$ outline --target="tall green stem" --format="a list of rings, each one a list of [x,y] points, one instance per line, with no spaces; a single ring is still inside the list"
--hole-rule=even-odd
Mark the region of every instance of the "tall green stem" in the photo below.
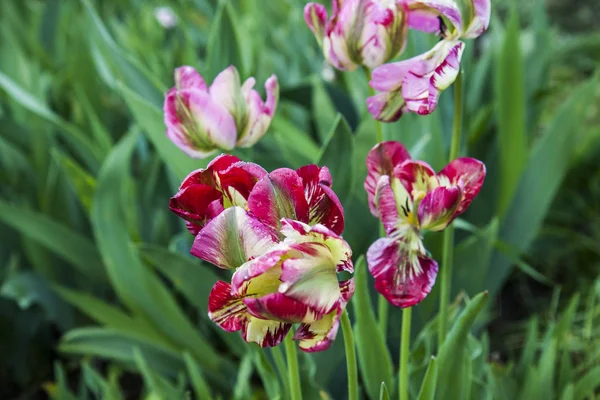
[[[449,302],[451,294],[451,281],[453,265],[454,231],[452,223],[444,232],[441,272],[440,309],[438,319],[438,348],[441,346],[445,339],[448,327]],[[463,99],[462,76],[462,71],[459,71],[457,78],[454,85],[454,115],[452,137],[450,149],[449,162],[455,159],[459,156],[463,119]]]
[[[351,323],[346,309],[341,316],[341,322],[343,333],[347,367],[348,389],[348,400],[359,400],[358,383],[358,377],[356,353],[353,333]]]
[[[278,373],[282,382],[285,395],[285,398],[289,398],[289,382],[285,360],[279,346],[276,346],[271,348],[272,353]]]
[[[297,356],[296,344],[293,342],[291,331],[286,337],[284,341],[286,353],[288,370],[288,376],[290,388],[291,400],[301,400],[302,398],[299,370]]]
[[[403,309],[402,320],[401,345],[400,346],[400,361],[398,381],[399,396],[400,400],[409,400],[409,374],[408,367],[409,363],[410,345],[411,318],[412,314],[412,307]]]

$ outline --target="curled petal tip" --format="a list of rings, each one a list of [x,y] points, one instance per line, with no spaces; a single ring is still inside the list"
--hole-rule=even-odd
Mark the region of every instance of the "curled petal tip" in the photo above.
[[[206,91],[207,87],[205,82],[200,74],[196,70],[196,69],[190,66],[182,66],[175,69],[174,75],[175,79],[175,84],[177,89],[189,89],[193,88],[202,90]]]
[[[309,28],[317,38],[320,43],[325,33],[325,27],[327,20],[327,12],[326,8],[322,5],[317,3],[308,3],[304,9],[304,17],[307,24]]]

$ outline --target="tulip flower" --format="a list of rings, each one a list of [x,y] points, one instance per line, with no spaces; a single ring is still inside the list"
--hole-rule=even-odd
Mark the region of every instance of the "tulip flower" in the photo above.
[[[265,103],[254,89],[255,78],[248,78],[242,86],[236,67],[231,66],[220,73],[209,88],[193,67],[183,66],[175,70],[175,86],[167,93],[164,104],[164,118],[167,136],[189,156],[202,159],[219,150],[231,150],[235,147],[249,147],[256,143],[266,132],[273,117],[278,99],[279,88],[275,75],[271,76],[265,83],[267,98]]]
[[[256,183],[268,173],[257,164],[244,162],[232,155],[220,155],[210,162],[206,168],[194,171],[187,176],[181,184],[178,193],[170,199],[169,206],[172,212],[184,219],[189,230],[192,234],[196,234],[209,222],[226,208],[233,206],[247,207],[247,202],[250,192]]]
[[[364,183],[372,213],[381,219],[387,235],[373,243],[367,253],[368,268],[375,279],[375,287],[392,305],[404,308],[412,306],[423,300],[430,291],[436,279],[438,268],[437,262],[430,257],[422,242],[422,232],[427,231],[440,231],[446,228],[456,217],[465,212],[483,184],[486,172],[485,165],[480,161],[470,158],[460,158],[451,162],[437,174],[426,162],[413,160],[401,143],[392,141],[378,144],[370,152],[367,158],[368,175]]]
[[[465,30],[460,8],[455,0],[407,0],[409,28],[440,34],[443,39],[427,52],[407,60],[380,66],[374,70],[370,86],[381,93],[367,99],[367,105],[370,112],[378,121],[391,122],[397,120],[406,111],[424,115],[429,114],[435,110],[441,93],[454,82],[459,72],[464,45],[459,39],[468,38],[476,38],[488,28],[491,8],[489,0],[471,0],[468,4],[468,20]]]
[[[192,250],[193,254],[222,268],[235,269],[231,284],[219,280],[214,286],[209,297],[209,317],[224,330],[231,332],[241,330],[243,339],[248,342],[254,342],[263,347],[277,346],[284,339],[293,324],[301,323],[293,339],[299,341],[300,348],[308,352],[325,350],[335,338],[341,314],[354,291],[353,280],[338,282],[337,273],[343,271],[353,272],[350,246],[332,231],[319,224],[312,226],[285,218],[281,220],[280,233],[284,239],[278,242],[274,230],[240,207],[232,207],[223,212],[198,234]]]
[[[316,3],[310,3],[306,5],[304,12],[306,22],[322,47],[326,60],[334,67],[341,70],[353,70],[362,65],[368,68],[374,68],[388,61],[401,53],[405,46],[408,26],[404,1],[384,0],[333,0],[332,17],[327,21],[327,11],[323,5]]]
[[[320,168],[315,165],[304,166],[295,171],[287,168],[278,169],[268,174],[257,164],[242,162],[236,157],[229,155],[221,155],[213,160],[206,169],[201,169],[193,172],[182,182],[179,192],[170,199],[170,209],[186,221],[188,228],[192,234],[197,234],[204,226],[228,207],[239,206],[249,211],[274,230],[281,228],[281,218],[289,218],[312,225],[319,224],[323,225],[337,234],[341,234],[344,227],[343,207],[331,188],[332,182],[331,176],[327,167]]]

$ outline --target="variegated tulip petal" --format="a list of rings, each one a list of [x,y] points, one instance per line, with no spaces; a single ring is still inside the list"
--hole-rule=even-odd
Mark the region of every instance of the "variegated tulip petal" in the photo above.
[[[390,176],[384,175],[379,178],[379,180],[376,191],[375,202],[377,207],[378,213],[387,234],[391,234],[395,229],[398,223],[399,216],[399,212],[393,190],[390,181]]]
[[[239,121],[240,123],[240,118],[244,118],[246,113],[246,105],[244,100],[241,95],[241,84],[239,74],[237,70],[234,66],[230,66],[217,75],[209,89],[210,96],[214,102],[224,107],[235,119],[238,130],[240,130]]]
[[[401,90],[381,93],[366,99],[368,112],[377,120],[383,122],[396,122],[407,110],[405,101],[401,94]]]
[[[225,206],[239,206],[243,208],[247,208],[247,200],[252,190],[258,181],[268,174],[267,172],[257,164],[244,162],[238,162],[233,164],[227,169],[216,175],[217,182],[227,200]]]
[[[308,222],[308,205],[304,193],[301,177],[293,170],[285,168],[281,168],[274,171],[262,178],[255,186],[248,199],[248,207],[251,212],[262,221],[269,226],[275,229],[279,229],[281,225],[280,219],[284,218],[289,218],[304,222]]]
[[[394,306],[404,308],[414,306],[423,300],[429,293],[436,279],[438,268],[437,263],[423,253],[408,251],[403,247],[404,243],[388,238],[381,238],[372,244],[367,253],[367,260],[369,269],[375,280],[375,288],[381,294]]]
[[[430,33],[438,33],[443,34],[446,28],[442,27],[440,17],[445,18],[453,24],[456,31],[462,32],[462,20],[461,11],[455,0],[407,0],[408,12],[408,23],[410,28]]]
[[[491,0],[470,0],[471,21],[468,27],[462,37],[465,38],[476,38],[486,31],[489,25],[491,13]]]
[[[454,82],[459,72],[460,62],[464,48],[464,44],[459,41],[452,41],[442,40],[429,52],[423,55],[420,63],[416,63],[403,81],[402,91],[402,95],[406,102],[407,107],[409,111],[414,112],[420,115],[427,115],[434,111],[437,106],[440,93]]]
[[[215,174],[219,174],[227,169],[236,162],[240,162],[241,160],[233,155],[221,154],[213,159],[207,166],[205,169],[199,169],[192,172],[185,178],[180,186],[180,190],[189,186],[197,184],[204,184],[216,187],[215,178]]]
[[[253,78],[248,79],[242,88],[247,105],[247,119],[244,121],[245,125],[240,127],[240,134],[238,138],[237,145],[241,147],[250,147],[263,137],[269,127],[276,109],[279,97],[279,86],[276,76],[272,75],[265,83],[265,88],[267,97],[264,103],[258,92],[252,89],[254,82]]]
[[[433,231],[440,231],[444,229],[451,223],[455,216],[455,212],[462,197],[462,189],[458,186],[452,186],[450,187],[439,187],[429,192],[420,203],[418,209],[418,216],[421,229],[425,229]]]
[[[251,216],[243,209],[239,207],[231,207],[221,213],[204,227],[197,235],[192,246],[191,254],[224,269],[236,269],[250,259],[263,254],[274,245],[277,239],[275,233],[257,219]]]
[[[325,34],[325,28],[327,21],[327,12],[326,8],[322,4],[314,3],[307,3],[304,9],[304,17],[307,24],[309,28],[315,36],[319,44],[321,45]]]
[[[281,293],[273,293],[260,297],[248,297],[243,300],[250,314],[258,318],[292,323],[311,322],[321,319],[322,315],[303,302],[291,298]]]
[[[223,281],[217,281],[213,287],[209,296],[208,305],[208,312],[209,318],[225,331],[232,332],[242,329],[247,313],[245,305],[240,297],[232,295],[231,285]]]
[[[410,155],[404,146],[400,142],[392,141],[378,143],[372,148],[367,156],[366,164],[367,166],[367,176],[364,183],[364,187],[368,196],[369,206],[374,216],[379,216],[375,200],[376,190],[380,177],[384,175],[391,176],[395,167],[405,161],[411,159]]]
[[[237,268],[231,279],[233,292],[239,295],[244,295],[263,296],[269,293],[277,292],[280,283],[281,271],[281,267],[279,264],[284,260],[282,259],[292,248],[286,243],[278,243],[269,249],[264,253],[248,261]]]
[[[169,207],[172,212],[190,223],[189,227],[192,234],[197,234],[202,227],[211,219],[218,215],[212,213],[222,211],[224,207],[220,206],[222,195],[219,191],[210,186],[201,184],[196,184],[184,188],[169,200]],[[218,204],[212,205],[213,201]]]
[[[287,238],[287,243],[293,247],[292,243],[317,243],[324,244],[330,251],[333,262],[337,268],[337,272],[346,271],[352,273],[354,269],[351,258],[352,251],[348,243],[335,233],[326,227],[319,224],[311,226],[301,222],[288,219],[282,219],[282,227],[280,232]]]
[[[421,56],[417,56],[412,58],[398,62],[390,63],[382,65],[374,69],[369,84],[372,88],[378,91],[386,92],[398,90],[400,89],[404,80],[414,67],[414,65],[419,63],[421,59]]]
[[[198,89],[204,91],[208,90],[206,84],[202,77],[193,67],[189,66],[183,66],[175,69],[174,75],[175,77],[175,84],[177,89]]]
[[[448,185],[461,185],[463,191],[461,200],[456,210],[455,216],[462,214],[469,206],[482,187],[486,173],[486,169],[485,164],[478,160],[471,158],[463,157],[453,161],[444,168],[438,175],[441,181]]]
[[[339,283],[341,295],[338,307],[330,313],[322,317],[321,319],[311,323],[302,323],[299,327],[294,336],[294,340],[298,340],[300,349],[306,352],[314,352],[326,350],[336,338],[339,327],[339,319],[345,308],[347,303],[350,299],[354,292],[354,280],[350,279]]]
[[[337,196],[330,187],[332,183],[331,176],[327,167],[320,168],[315,165],[309,165],[299,168],[297,172],[302,181],[304,192],[308,205],[308,221],[310,225],[321,224],[329,228],[337,234],[342,234],[344,227],[344,214],[343,207]]]
[[[282,265],[281,284],[278,291],[289,297],[304,303],[322,314],[329,313],[338,303],[340,295],[337,278],[337,267],[330,250],[326,244],[311,242],[306,242],[291,245],[295,251],[290,254],[292,258],[286,259]]]
[[[370,69],[378,67],[395,56],[403,50],[406,44],[406,39],[408,31],[408,24],[404,2],[388,1],[368,1],[364,11],[365,15],[365,19],[364,24],[359,42],[361,53],[362,64]]]
[[[246,323],[242,328],[242,336],[245,341],[256,343],[261,347],[273,347],[280,344],[288,333],[292,325],[288,323],[261,319],[249,316]]]
[[[426,193],[439,186],[435,171],[426,163],[422,161],[413,160],[409,160],[397,166],[393,172],[394,177],[400,180],[402,184],[410,194],[413,199],[422,198]]]

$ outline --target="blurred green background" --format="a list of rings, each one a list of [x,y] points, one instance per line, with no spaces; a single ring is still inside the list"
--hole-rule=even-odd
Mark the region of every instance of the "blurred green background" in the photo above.
[[[235,152],[270,169],[317,163],[331,167],[335,189],[346,208],[346,237],[358,259],[378,235],[378,221],[369,214],[363,187],[365,155],[375,142],[375,123],[366,111],[367,81],[362,71],[342,74],[326,66],[318,46],[303,20],[303,0],[101,0],[2,0],[0,10],[0,399],[75,398],[275,398],[286,390],[277,373],[277,351],[261,351],[242,342],[238,334],[221,333],[206,317],[206,300],[213,283],[226,274],[187,255],[192,238],[179,220],[168,211],[168,200],[186,174],[209,161],[189,159],[165,138],[162,116],[163,95],[173,84],[173,69],[181,65],[195,65],[208,81],[230,64],[235,64],[243,77],[256,76],[259,86],[274,72],[281,84],[281,100],[269,132],[253,149]],[[457,222],[453,292],[456,312],[463,308],[464,299],[488,289],[491,298],[464,345],[468,399],[591,399],[600,376],[600,148],[600,3],[596,0],[533,0],[528,2],[492,0],[493,12],[489,31],[475,42],[468,42],[463,61],[466,103],[462,153],[485,160],[489,172],[483,189],[467,214]],[[452,89],[445,91],[435,114],[425,117],[409,115],[383,129],[386,139],[403,141],[415,158],[422,158],[438,169],[445,165],[452,120]],[[347,395],[342,335],[327,353],[300,356],[306,398],[343,398]],[[422,377],[434,344],[438,286],[415,311],[411,376]],[[368,331],[373,316],[355,322],[362,368],[369,349]],[[404,59],[429,49],[436,39],[411,32]],[[401,311],[390,311],[388,346],[396,361]],[[174,27],[163,27],[156,18],[157,7],[169,6],[176,17]],[[380,387],[361,371],[364,394],[374,398]],[[350,310],[377,301],[374,293],[360,292]],[[426,238],[433,254],[440,260],[441,236]],[[410,392],[417,394],[419,378]]]

